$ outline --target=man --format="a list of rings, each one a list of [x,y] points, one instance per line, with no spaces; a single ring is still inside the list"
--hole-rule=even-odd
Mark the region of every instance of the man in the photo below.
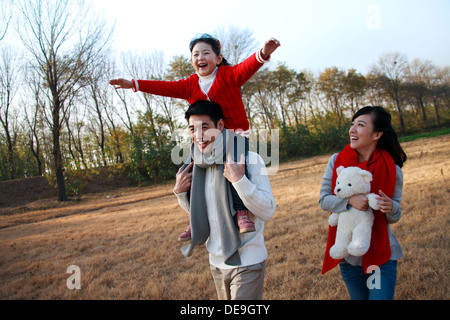
[[[276,207],[264,162],[260,156],[253,152],[248,152],[246,168],[244,155],[241,151],[239,162],[233,161],[233,155],[243,148],[233,145],[242,138],[227,130],[224,126],[223,115],[219,105],[209,101],[198,101],[191,105],[185,114],[193,143],[191,150],[192,161],[178,170],[174,191],[181,207],[190,214],[192,236],[190,245],[181,249],[186,256],[191,255],[195,245],[206,243],[209,254],[210,267],[219,299],[262,300],[267,254],[263,236],[264,222],[273,217]],[[254,232],[239,234],[233,217],[234,213],[231,184],[249,211],[256,228]]]

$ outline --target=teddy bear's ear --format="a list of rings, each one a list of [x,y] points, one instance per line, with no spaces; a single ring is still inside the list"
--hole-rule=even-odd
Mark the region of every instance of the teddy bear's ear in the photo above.
[[[344,168],[344,166],[339,166],[336,170],[337,175],[341,174],[340,173]]]
[[[363,170],[360,173],[361,177],[362,176],[366,183],[370,183],[372,180],[372,175],[369,171]]]

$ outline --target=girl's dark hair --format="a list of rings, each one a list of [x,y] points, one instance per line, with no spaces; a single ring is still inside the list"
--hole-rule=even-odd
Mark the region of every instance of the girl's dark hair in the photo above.
[[[198,100],[189,106],[188,110],[185,113],[185,118],[188,122],[191,115],[208,115],[217,127],[219,120],[224,118],[221,107],[217,104],[211,101],[203,100]]]
[[[391,115],[383,108],[379,106],[366,106],[361,109],[353,116],[352,121],[361,115],[368,114],[372,114],[373,116],[374,131],[379,132],[383,132],[382,136],[378,142],[378,147],[386,150],[392,157],[395,163],[400,167],[402,167],[407,158],[406,154],[403,150],[398,140],[398,136],[392,126],[391,119]]]
[[[192,53],[192,51],[195,45],[199,42],[203,42],[208,44],[211,45],[213,51],[218,57],[221,53],[221,46],[220,41],[211,36],[211,35],[204,33],[205,34],[200,34],[194,37],[191,41],[189,45],[190,52]],[[223,57],[222,58],[222,63],[218,66],[228,66],[230,65],[227,60]]]

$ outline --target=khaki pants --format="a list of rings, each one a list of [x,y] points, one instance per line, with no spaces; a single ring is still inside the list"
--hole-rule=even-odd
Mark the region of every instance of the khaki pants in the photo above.
[[[219,301],[220,300],[261,300],[263,295],[264,280],[266,265],[266,260],[261,263],[244,267],[240,267],[232,269],[220,269],[210,265],[211,272],[213,277]]]

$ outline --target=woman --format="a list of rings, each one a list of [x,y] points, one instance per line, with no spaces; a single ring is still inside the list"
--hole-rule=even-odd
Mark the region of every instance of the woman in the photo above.
[[[339,261],[330,257],[329,250],[334,243],[336,232],[336,227],[329,227],[328,240],[322,272],[323,274],[339,264],[342,276],[352,300],[373,299],[392,300],[394,295],[397,269],[397,260],[403,256],[401,248],[389,225],[398,222],[401,216],[401,209],[399,204],[402,198],[403,175],[401,169],[407,158],[398,141],[397,135],[392,127],[390,114],[381,107],[368,106],[359,110],[352,119],[352,124],[349,131],[350,143],[338,154],[334,154],[329,161],[323,178],[319,203],[322,209],[333,212],[342,212],[349,206],[365,211],[368,209],[368,198],[364,195],[355,195],[347,199],[341,199],[333,193],[337,174],[335,169],[341,166],[357,166],[372,173],[371,192],[381,195],[377,198],[380,205],[380,210],[374,211],[375,218],[372,230],[371,245],[368,252],[363,257],[348,256],[344,259]],[[375,270],[374,276],[370,274]]]

